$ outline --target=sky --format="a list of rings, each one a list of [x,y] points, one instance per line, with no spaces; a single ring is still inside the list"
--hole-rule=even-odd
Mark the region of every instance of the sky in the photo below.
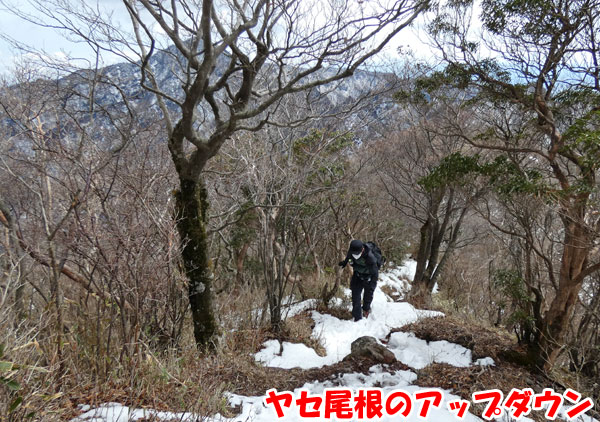
[[[34,46],[36,50],[43,51],[45,56],[61,61],[68,57],[82,59],[77,61],[78,66],[83,66],[86,61],[93,63],[95,57],[93,52],[89,46],[82,42],[74,42],[72,36],[69,40],[66,33],[55,29],[41,27],[14,15],[9,9],[11,7],[15,8],[21,12],[40,16],[28,0],[0,0],[0,74],[10,73],[14,66],[15,60],[19,63],[19,58],[23,57],[23,53],[14,48],[6,38],[8,37],[29,46]],[[390,44],[385,50],[384,54],[391,57],[398,56],[397,51],[400,46],[403,51],[411,50],[415,55],[425,58],[429,55],[429,48],[420,40],[425,38],[417,26],[403,30]],[[127,24],[129,17],[121,0],[99,0],[85,2],[89,5],[96,5],[102,10],[112,13],[113,17],[119,22]],[[103,64],[106,66],[123,60],[116,55],[103,54]],[[50,22],[46,17],[45,22]]]
[[[13,46],[7,38],[13,39],[19,43],[29,46],[33,46],[36,50],[41,51],[48,57],[58,60],[64,60],[68,57],[77,59],[76,63],[80,66],[85,66],[85,63],[93,63],[95,59],[94,51],[84,42],[78,41],[71,35],[57,29],[44,27],[35,24],[15,15],[8,9],[15,8],[20,12],[37,16],[41,16],[28,0],[0,0],[0,74],[10,72],[13,68],[15,62],[19,62],[24,55],[26,59],[29,54],[24,54]],[[112,14],[120,22],[127,23],[128,16],[125,8],[120,0],[99,0],[85,2],[90,5],[96,5],[102,10]],[[106,66],[123,60],[117,56],[105,54],[102,58]],[[45,23],[52,22],[47,18],[42,18]]]
[[[388,422],[402,420],[409,422],[433,421],[438,422],[483,422],[484,420],[466,409],[460,420],[456,409],[451,410],[451,403],[466,402],[450,391],[433,388],[424,389],[413,384],[417,378],[416,370],[421,369],[435,362],[445,363],[457,367],[484,366],[495,365],[492,358],[473,360],[470,349],[445,341],[427,341],[417,338],[413,333],[395,332],[390,337],[386,347],[395,355],[396,359],[407,365],[411,370],[390,371],[382,364],[371,367],[368,374],[356,373],[340,374],[331,380],[309,382],[290,392],[266,391],[264,396],[246,396],[229,394],[227,398],[231,406],[239,406],[241,413],[234,418],[226,418],[218,414],[206,418],[189,413],[156,412],[150,409],[134,409],[119,403],[107,403],[95,408],[85,405],[80,406],[82,414],[70,422],[123,422],[147,420],[165,421],[248,422],[271,422],[280,420],[284,422],[316,422],[338,420],[319,417],[309,419],[301,417],[295,401],[303,394],[322,397],[328,391],[338,392],[342,389],[349,390],[355,399],[361,390],[371,389],[379,391],[384,400],[401,391],[413,398],[411,410],[406,417],[391,416],[384,411],[381,418],[361,419]],[[326,352],[325,356],[319,356],[314,350],[303,344],[284,342],[282,354],[277,340],[268,340],[254,357],[257,362],[266,366],[284,368],[314,368],[339,362],[350,352],[351,342],[362,336],[370,336],[380,340],[388,335],[392,329],[427,317],[444,317],[438,312],[417,310],[408,303],[396,302],[384,293],[382,287],[405,293],[410,288],[407,280],[414,276],[416,262],[409,260],[402,266],[381,273],[373,301],[371,315],[359,321],[343,320],[312,310],[311,314],[314,321],[313,337],[319,339]],[[419,415],[423,408],[416,396],[434,390],[441,394],[442,399],[437,407],[432,405],[426,418]],[[282,405],[283,417],[278,419],[275,406],[266,401],[270,395],[290,394],[293,399],[289,407]],[[290,306],[288,318],[297,313],[316,307],[316,301],[306,301]],[[573,419],[573,422],[599,422],[586,415]],[[498,422],[512,421],[507,410],[502,415],[494,420]],[[559,416],[563,417],[570,404],[561,407]],[[530,418],[523,416],[517,422],[534,422]],[[351,291],[345,288],[344,293],[349,296]]]

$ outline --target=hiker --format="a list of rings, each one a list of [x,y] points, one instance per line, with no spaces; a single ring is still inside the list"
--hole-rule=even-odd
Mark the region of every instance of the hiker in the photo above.
[[[339,266],[343,268],[347,265],[348,261],[353,268],[353,275],[351,279],[350,287],[352,292],[352,315],[355,321],[359,321],[363,316],[367,318],[371,310],[371,305],[378,278],[379,269],[377,260],[374,254],[370,249],[368,245],[359,240],[352,240],[347,254],[345,260],[339,262]],[[361,312],[361,296],[364,288],[364,298]]]

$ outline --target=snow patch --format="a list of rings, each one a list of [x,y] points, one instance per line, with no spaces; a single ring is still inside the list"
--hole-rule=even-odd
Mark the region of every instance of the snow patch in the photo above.
[[[495,366],[495,361],[490,357],[485,357],[487,358],[482,358],[478,359],[475,363],[475,365],[484,366]]]
[[[100,407],[86,412],[76,418],[72,419],[72,422],[125,422],[143,420],[164,420],[191,421],[197,421],[196,416],[190,413],[180,413],[164,412],[146,409],[132,409],[127,406],[124,406],[118,403],[106,403]]]
[[[391,334],[388,347],[395,355],[398,360],[414,369],[421,369],[433,363],[445,363],[459,367],[467,367],[471,365],[472,361],[472,355],[470,350],[456,344],[450,343],[444,340],[430,342],[417,338],[413,333],[399,332]]]
[[[281,344],[275,340],[265,341],[264,348],[254,357],[265,365],[283,368],[314,368],[338,362],[350,352],[350,343],[364,334],[381,339],[387,336],[392,328],[400,327],[425,317],[440,316],[444,315],[436,312],[418,310],[406,303],[398,303],[387,297],[379,288],[375,291],[372,312],[369,318],[357,322],[340,320],[332,316],[313,311],[312,316],[315,322],[313,336],[321,341],[326,351],[326,356],[318,356],[315,351],[305,345],[286,342]],[[108,403],[94,410],[82,405],[81,409],[84,413],[71,422],[123,422],[149,420],[165,421],[246,422],[271,422],[278,419],[272,406],[265,406],[263,402],[266,396],[256,396],[252,397],[227,394],[230,405],[241,407],[241,413],[233,418],[226,418],[219,414],[209,417],[187,413],[174,413],[135,409],[115,403]],[[428,342],[417,338],[413,333],[397,332],[391,335],[387,346],[399,360],[414,369],[419,369],[435,362],[442,362],[461,367],[472,365],[471,351],[459,345],[443,341]],[[354,391],[371,387],[380,388],[384,397],[394,390],[401,389],[410,394],[421,391],[421,387],[412,385],[418,376],[412,371],[389,371],[386,365],[374,365],[367,374],[357,373],[341,374],[323,382],[310,382],[293,391],[294,397],[299,397],[301,389],[316,395],[322,394],[327,388],[344,387]],[[404,267],[381,274],[379,286],[386,285],[407,288],[405,278],[414,275],[414,265],[409,261]],[[430,410],[427,420],[439,422],[456,422],[457,418],[448,408],[448,403],[461,398],[444,390],[444,400],[440,407]],[[288,316],[316,307],[316,302],[303,302],[290,306]],[[285,422],[306,422],[307,419],[299,417],[297,409],[293,406],[286,411]],[[410,422],[422,422],[414,408],[406,420]],[[495,365],[490,357],[476,360],[475,365]],[[463,422],[479,422],[483,420],[467,412]],[[575,420],[575,422],[599,422],[586,415]],[[379,422],[393,422],[397,417],[384,416]],[[505,414],[498,422],[509,421],[510,417]],[[531,422],[530,418],[522,417],[519,422]],[[316,422],[330,419],[312,418]],[[560,416],[566,417],[564,410]],[[347,288],[344,293],[350,295]]]

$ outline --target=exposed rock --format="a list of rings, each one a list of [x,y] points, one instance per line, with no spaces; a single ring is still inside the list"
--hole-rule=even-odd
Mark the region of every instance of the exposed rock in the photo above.
[[[384,346],[378,343],[374,337],[364,336],[355,340],[351,345],[351,352],[349,356],[354,357],[370,357],[379,362],[389,364],[396,362],[395,355],[388,349]]]

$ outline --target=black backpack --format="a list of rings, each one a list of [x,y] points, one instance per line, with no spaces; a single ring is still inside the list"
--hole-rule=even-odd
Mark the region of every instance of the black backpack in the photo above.
[[[385,264],[386,260],[386,258],[382,255],[382,251],[380,249],[374,242],[370,241],[365,243],[368,248],[373,254],[376,259],[377,265],[379,269]]]

